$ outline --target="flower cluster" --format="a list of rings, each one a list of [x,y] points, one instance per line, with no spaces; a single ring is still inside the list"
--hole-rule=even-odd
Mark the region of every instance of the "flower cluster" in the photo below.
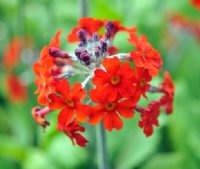
[[[72,52],[67,52],[60,49],[60,39],[61,31],[58,32],[48,45],[42,49],[39,60],[32,66],[36,75],[35,83],[38,87],[35,93],[38,94],[38,102],[42,107],[33,107],[32,114],[36,122],[44,128],[50,124],[45,116],[54,110],[59,110],[57,126],[57,130],[68,136],[72,141],[72,143],[84,147],[88,141],[79,133],[85,131],[85,128],[79,124],[86,122],[92,125],[96,125],[102,121],[104,128],[110,132],[114,129],[119,130],[123,127],[123,123],[122,118],[133,118],[138,111],[141,117],[139,125],[143,130],[146,136],[150,136],[153,132],[153,125],[159,126],[158,120],[161,106],[167,114],[171,114],[173,110],[174,84],[168,72],[164,72],[164,81],[157,87],[151,85],[150,82],[161,71],[162,61],[160,54],[148,41],[145,35],[138,36],[136,33],[136,27],[127,28],[121,25],[119,21],[100,20],[91,18],[83,18],[79,20],[78,24],[67,37],[68,43],[78,43],[77,48]],[[123,32],[129,35],[128,42],[134,47],[130,53],[118,53],[118,48],[113,45],[113,41],[118,32]],[[147,101],[147,92],[151,93],[154,92],[162,93],[162,97],[158,100],[151,101],[146,108],[139,106],[138,102],[143,96]],[[79,75],[79,79],[84,81],[72,83],[74,75]]]

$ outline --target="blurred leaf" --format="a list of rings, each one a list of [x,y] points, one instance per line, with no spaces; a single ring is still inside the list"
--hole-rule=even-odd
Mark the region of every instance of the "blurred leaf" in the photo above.
[[[55,162],[61,166],[65,167],[66,168],[71,169],[76,167],[83,163],[85,163],[88,158],[87,150],[76,145],[77,146],[73,146],[71,140],[63,134],[61,133],[59,136],[55,137],[51,140],[51,142],[47,151],[47,154],[49,154],[50,158],[54,159]]]
[[[18,142],[15,138],[8,136],[0,136],[0,151],[1,149],[0,154],[0,156],[7,157],[7,158],[15,160],[21,162],[24,160],[28,151],[27,147],[18,143]]]
[[[142,169],[157,169],[155,168],[162,169],[183,169],[183,162],[182,164],[183,159],[183,155],[178,153],[171,153],[167,154],[167,153],[165,154],[158,154],[155,156],[154,156],[147,161],[150,161],[146,163]]]
[[[41,152],[38,150],[31,150],[31,152],[30,150],[26,159],[23,164],[23,168],[26,169],[42,169],[46,168],[51,169],[57,169],[57,168],[54,164],[52,160],[48,158],[47,154],[43,153],[45,152]]]
[[[159,136],[156,130],[156,128],[154,133],[150,138],[146,138],[143,133],[141,129],[137,126],[138,118],[138,117],[133,118],[134,122],[132,120],[126,121],[126,119],[124,125],[124,129],[120,130],[120,133],[116,131],[111,132],[113,133],[109,133],[108,139],[109,143],[108,146],[110,150],[111,156],[114,156],[114,164],[113,168],[120,169],[125,169],[138,166],[138,165],[151,155],[151,154],[155,152],[159,141]]]

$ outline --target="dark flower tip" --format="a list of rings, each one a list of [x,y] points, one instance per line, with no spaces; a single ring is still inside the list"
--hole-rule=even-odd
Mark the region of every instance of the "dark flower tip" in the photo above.
[[[54,47],[50,47],[49,50],[49,54],[53,57],[66,58],[70,58],[70,57],[66,52],[62,51],[59,49]]]

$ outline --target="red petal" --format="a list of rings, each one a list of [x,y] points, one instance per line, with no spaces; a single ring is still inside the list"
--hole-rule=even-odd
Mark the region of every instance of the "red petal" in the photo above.
[[[60,94],[65,98],[67,98],[69,94],[70,90],[70,86],[68,81],[64,79],[63,79],[59,81],[58,81],[55,86],[56,86],[56,92]]]
[[[104,126],[107,130],[112,131],[113,128],[117,129],[115,130],[120,130],[122,128],[123,124],[122,120],[121,119],[116,113],[117,112],[110,112],[106,113],[106,114],[104,118]]]
[[[86,143],[90,142],[84,137],[80,134],[78,133],[74,133],[74,137],[76,141],[76,142],[79,146],[84,147],[86,146]]]
[[[75,83],[72,87],[71,92],[69,97],[74,100],[79,102],[83,100],[84,99],[86,95],[86,92],[83,88],[82,90],[82,86],[81,83]]]
[[[117,110],[120,115],[125,118],[130,118],[134,117],[134,113],[132,109],[122,108],[118,108]]]
[[[103,63],[102,63],[105,68],[106,69],[108,73],[112,74],[116,74],[118,71],[120,67],[120,61],[118,57],[114,57],[114,58],[109,59],[111,58],[105,58],[103,59]]]
[[[89,120],[88,119],[89,124],[90,124],[94,125],[98,123],[102,120],[104,114],[105,114],[101,109],[100,111],[100,107],[96,106],[92,108],[91,111],[93,112],[90,113]]]
[[[48,99],[49,97],[50,101],[49,105],[50,109],[55,110],[60,109],[66,106],[66,104],[64,100],[65,99],[54,94],[50,94],[49,96],[48,94]]]
[[[53,38],[50,43],[50,47],[51,46],[58,48],[60,47],[60,36],[62,32],[62,30],[59,30]]]
[[[58,130],[63,131],[70,122],[71,122],[74,115],[74,110],[72,109],[65,108],[59,113],[58,118],[58,122],[57,126]]]
[[[78,122],[85,122],[86,120],[87,114],[87,110],[88,106],[80,104],[77,104],[76,111],[76,118]]]

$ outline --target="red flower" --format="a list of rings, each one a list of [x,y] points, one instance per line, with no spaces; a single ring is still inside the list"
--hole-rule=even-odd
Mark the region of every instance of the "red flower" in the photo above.
[[[141,120],[139,122],[139,127],[143,128],[143,131],[147,137],[153,134],[153,125],[157,126],[159,125],[158,120],[158,119],[160,112],[160,103],[154,101],[149,104],[147,108],[143,109],[144,108],[139,108],[139,112],[141,113]]]
[[[95,32],[97,32],[103,27],[104,23],[104,21],[92,18],[81,18],[78,23],[78,26],[72,29],[72,32],[67,36],[67,40],[72,43],[80,41],[79,40],[79,39],[77,35],[78,31],[81,29],[82,29],[87,32],[90,36]]]
[[[6,68],[9,69],[9,70],[14,68],[18,62],[20,55],[20,53],[22,49],[22,40],[18,37],[14,37],[8,45],[5,50],[3,56],[3,63]]]
[[[159,53],[152,47],[145,36],[146,35],[141,35],[138,39],[137,35],[133,34],[130,34],[129,42],[135,46],[136,46],[137,51],[132,50],[131,55],[135,65],[138,67],[144,68],[148,70],[151,76],[157,76],[158,73],[161,68],[162,62],[162,60]]]
[[[68,125],[67,123],[60,129],[59,125],[58,127],[58,131],[59,130],[65,133],[71,140],[73,144],[74,146],[75,144],[75,140],[76,142],[79,146],[84,147],[86,146],[86,142],[87,144],[88,142],[89,141],[80,134],[76,132],[85,132],[85,128],[81,126],[79,126],[78,122],[75,120],[70,123]]]
[[[25,101],[27,97],[27,92],[25,84],[17,75],[12,74],[8,76],[7,79],[8,90],[9,98],[12,101]]]
[[[160,100],[161,103],[164,108],[164,109],[167,114],[171,114],[173,110],[173,106],[174,92],[174,85],[169,73],[168,72],[164,72],[164,81],[161,83],[162,87],[160,90],[160,91],[165,93],[165,94]]]
[[[91,110],[91,112],[89,116],[89,123],[92,124],[96,124],[100,122],[103,118],[103,123],[105,128],[111,132],[114,127],[116,130],[120,130],[122,128],[123,124],[123,123],[119,115],[125,118],[132,118],[134,115],[133,109],[135,105],[135,103],[134,102],[127,99],[118,99],[111,101],[109,101],[108,97],[103,93],[100,92],[96,90],[91,90],[90,95],[92,101],[96,103],[97,103],[97,105],[92,107]]]
[[[86,93],[84,89],[82,89],[82,87],[81,83],[75,83],[70,90],[70,86],[68,81],[64,79],[62,79],[55,84],[55,90],[59,95],[54,94],[50,94],[49,97],[50,101],[49,106],[52,110],[62,109],[58,117],[58,127],[61,131],[63,127],[64,127],[66,123],[70,123],[73,120],[74,116],[76,117],[77,121],[82,122],[84,122],[86,119],[86,106],[80,103],[85,97],[86,95]]]
[[[38,103],[42,105],[46,105],[48,104],[48,100],[47,96],[54,91],[54,85],[53,87],[54,81],[54,79],[53,79],[51,70],[55,67],[53,58],[49,55],[49,49],[50,47],[54,47],[58,48],[60,47],[60,43],[59,39],[61,32],[62,31],[58,31],[55,36],[51,41],[51,43],[47,46],[44,47],[41,52],[39,61],[34,64],[33,67],[34,72],[37,76],[36,80],[35,78],[35,83],[38,87],[36,91],[35,90],[35,94],[39,94],[38,97]]]
[[[140,95],[142,94],[146,99],[147,97],[146,98],[146,93],[149,89],[150,87],[151,86],[147,83],[150,82],[152,78],[149,74],[148,70],[146,69],[140,68],[136,68],[136,78],[135,83],[136,81],[136,87],[135,92],[139,94]]]
[[[44,128],[45,128],[49,125],[50,125],[46,118],[46,116],[50,111],[49,107],[39,108],[40,107],[35,107],[33,108],[32,109],[32,115],[34,119],[38,124]]]
[[[191,0],[192,4],[199,10],[200,10],[200,0]]]
[[[109,58],[104,58],[102,63],[105,69],[105,71],[101,69],[96,69],[94,73],[95,75],[92,81],[96,86],[98,90],[100,90],[106,93],[109,101],[113,101],[117,99],[117,97],[128,97],[130,96],[130,92],[134,90],[133,82],[134,78],[134,69],[131,68],[129,62],[125,62],[122,64],[120,64],[120,62],[119,58],[115,57],[113,58],[107,59]]]

